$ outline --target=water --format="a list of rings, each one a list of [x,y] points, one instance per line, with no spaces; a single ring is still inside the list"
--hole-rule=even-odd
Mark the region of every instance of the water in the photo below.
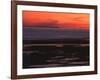
[[[56,43],[58,44],[24,44],[23,47],[23,67],[24,69],[29,68],[38,68],[53,67],[60,67],[64,66],[62,67],[67,66],[65,67],[70,66],[88,66],[89,64],[89,44],[60,44]]]

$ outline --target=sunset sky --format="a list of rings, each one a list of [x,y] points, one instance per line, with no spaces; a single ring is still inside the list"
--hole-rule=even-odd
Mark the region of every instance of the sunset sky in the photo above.
[[[70,29],[82,29],[89,30],[89,21],[90,23],[89,18],[90,17],[89,14],[83,14],[75,13],[77,14],[73,13],[60,13],[56,12],[58,13],[52,12],[41,12],[27,11],[23,11],[23,18],[22,16],[23,20],[23,26],[26,27],[30,27],[39,28],[37,27],[41,28],[39,27],[46,28],[52,28],[50,27],[55,28]]]

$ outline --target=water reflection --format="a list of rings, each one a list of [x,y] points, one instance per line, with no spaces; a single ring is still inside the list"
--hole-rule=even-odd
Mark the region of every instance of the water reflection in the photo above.
[[[25,44],[23,48],[23,68],[38,68],[49,67],[53,67],[68,66],[76,66],[89,65],[89,44]]]

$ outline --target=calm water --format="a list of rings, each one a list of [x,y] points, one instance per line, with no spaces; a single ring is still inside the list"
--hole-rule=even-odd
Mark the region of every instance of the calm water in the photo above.
[[[69,66],[88,66],[89,64],[89,44],[24,44],[23,47],[23,68],[39,68],[50,67],[54,67]]]

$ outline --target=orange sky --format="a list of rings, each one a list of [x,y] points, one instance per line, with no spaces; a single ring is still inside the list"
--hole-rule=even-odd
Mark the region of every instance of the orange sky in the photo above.
[[[45,27],[43,26],[47,27],[51,27],[51,26],[60,28],[69,29],[84,29],[89,30],[89,14],[82,14],[68,13],[55,13],[51,12],[53,13],[49,12],[41,12],[27,11],[23,11],[23,26],[26,27]]]

